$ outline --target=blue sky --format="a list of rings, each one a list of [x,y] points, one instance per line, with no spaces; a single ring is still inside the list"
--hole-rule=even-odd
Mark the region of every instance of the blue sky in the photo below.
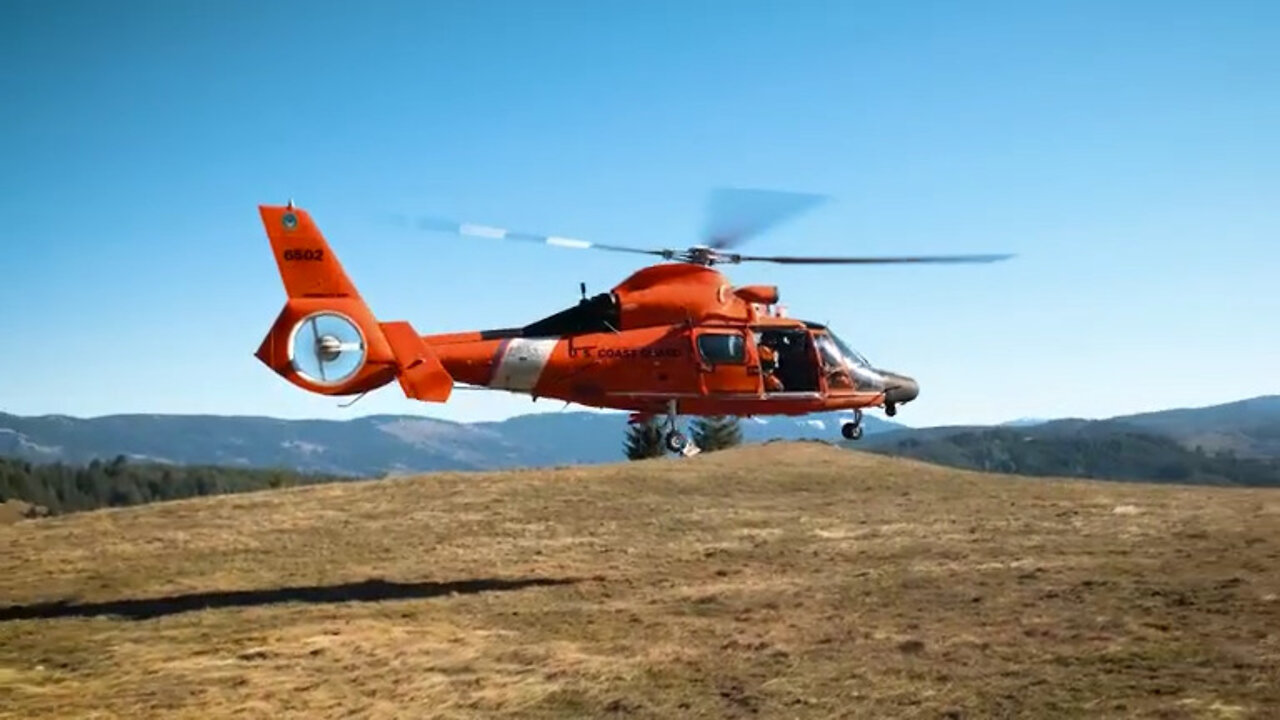
[[[1101,416],[1280,392],[1280,85],[1280,3],[1268,2],[706,2],[0,3],[0,304],[8,350],[0,355],[0,410],[17,413],[199,412],[334,418],[389,411],[470,420],[559,408],[561,404],[484,392],[459,392],[447,407],[417,404],[389,386],[346,410],[287,385],[251,357],[284,298],[255,207],[293,198],[312,212],[373,310],[384,319],[408,319],[423,333],[521,324],[576,300],[578,280],[601,292],[637,267],[632,257],[415,234],[386,221],[392,213],[435,214],[621,244],[685,246],[696,241],[707,190],[728,185],[819,192],[833,199],[751,244],[760,253],[1017,252],[1017,260],[997,265],[887,268],[732,268],[736,283],[775,282],[793,314],[829,323],[875,363],[918,377],[922,396],[898,417],[912,425],[1000,421],[1023,416]]]

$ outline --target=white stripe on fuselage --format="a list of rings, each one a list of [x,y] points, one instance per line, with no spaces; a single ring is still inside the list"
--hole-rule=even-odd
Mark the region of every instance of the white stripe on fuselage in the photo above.
[[[560,338],[513,338],[508,341],[504,351],[498,362],[490,387],[522,392],[530,392],[534,388]]]

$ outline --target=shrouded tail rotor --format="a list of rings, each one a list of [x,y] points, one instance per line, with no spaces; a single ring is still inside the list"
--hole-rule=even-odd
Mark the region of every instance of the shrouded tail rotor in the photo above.
[[[354,321],[342,315],[332,312],[319,312],[306,317],[296,325],[290,340],[289,353],[294,370],[301,376],[314,383],[324,385],[336,385],[347,381],[363,367],[367,354],[367,350],[363,334]]]

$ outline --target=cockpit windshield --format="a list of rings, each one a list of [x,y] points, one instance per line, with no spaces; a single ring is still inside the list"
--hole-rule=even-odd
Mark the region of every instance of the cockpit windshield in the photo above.
[[[828,331],[828,336],[832,339],[842,355],[846,358],[848,363],[855,367],[872,368],[871,364],[866,358],[856,351],[851,348],[832,332]]]
[[[881,391],[884,387],[884,379],[880,373],[874,369],[866,358],[851,348],[827,329],[815,333],[814,337],[829,388],[832,392],[853,391]]]

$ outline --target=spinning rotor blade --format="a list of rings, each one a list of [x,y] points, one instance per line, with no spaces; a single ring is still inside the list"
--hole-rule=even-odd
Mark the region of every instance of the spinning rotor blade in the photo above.
[[[321,353],[321,337],[317,323],[317,316],[310,317],[310,324],[313,338],[313,345],[312,347],[318,367],[320,377],[322,381],[327,381],[324,358]]]
[[[1013,254],[959,255],[903,257],[814,257],[792,256],[753,256],[733,254],[729,256],[731,262],[769,262],[781,264],[896,264],[913,263],[926,264],[949,263],[986,263],[995,262],[1011,258]]]
[[[552,246],[579,249],[591,249],[652,255],[667,258],[673,257],[674,253],[668,250],[648,249],[617,245],[597,243],[574,238],[530,233],[492,226],[470,223],[459,223],[454,221],[432,218],[420,218],[416,224],[419,229],[431,231],[451,233],[466,237],[534,242]]]
[[[704,244],[682,249],[656,249],[592,242],[575,238],[526,232],[488,225],[461,222],[430,216],[409,220],[400,215],[400,224],[408,224],[420,230],[446,233],[463,237],[502,240],[512,240],[573,249],[591,249],[647,255],[710,267],[717,264],[735,264],[743,262],[766,262],[789,265],[811,264],[842,265],[898,264],[987,263],[1008,259],[1014,255],[1005,254],[869,257],[823,257],[745,255],[725,250],[739,245],[787,219],[827,199],[823,195],[758,189],[720,188],[711,192],[707,208],[707,223],[704,229]]]
[[[703,233],[703,239],[707,246],[715,249],[724,249],[736,246],[791,217],[824,201],[826,197],[821,195],[758,189],[722,188],[711,191],[707,206],[707,220]]]

